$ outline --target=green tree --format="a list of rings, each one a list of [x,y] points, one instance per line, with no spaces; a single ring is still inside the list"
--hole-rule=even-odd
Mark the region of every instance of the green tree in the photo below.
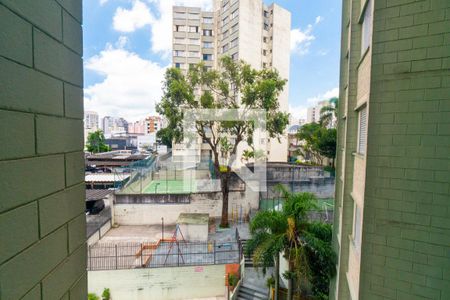
[[[262,266],[264,273],[267,267],[274,265],[275,292],[278,296],[279,282],[279,254],[283,253],[288,262],[289,268],[283,275],[288,281],[288,299],[293,299],[294,281],[296,281],[296,288],[301,291],[300,283],[309,280],[313,286],[313,292],[316,296],[327,295],[330,278],[334,275],[335,256],[331,246],[331,239],[328,235],[331,231],[331,226],[322,223],[312,222],[309,218],[308,212],[316,208],[317,197],[310,193],[290,193],[285,188],[280,187],[282,195],[286,200],[281,211],[266,211],[258,212],[251,222],[250,227],[252,238],[248,241],[247,253],[254,253],[254,263]]]
[[[336,154],[336,150],[337,132],[335,128],[326,128],[317,123],[311,123],[301,126],[297,135],[298,139],[303,142],[300,147],[301,149],[301,153],[304,157],[308,155],[312,157],[314,162],[321,164],[323,163],[323,157],[331,158],[333,167],[334,169],[334,162]]]
[[[183,113],[186,109],[241,109],[247,111],[254,109],[263,109],[267,111],[266,120],[266,127],[268,134],[271,138],[279,138],[288,123],[288,114],[279,111],[278,95],[283,91],[286,81],[280,77],[277,71],[265,69],[258,71],[242,61],[235,62],[229,56],[221,57],[219,70],[208,70],[202,63],[192,66],[185,74],[177,68],[169,68],[165,75],[162,100],[157,106],[157,112],[165,116],[169,123],[167,127],[171,129],[174,142],[182,141],[183,133],[182,127]],[[221,227],[228,227],[228,205],[229,183],[232,173],[231,167],[236,159],[238,145],[246,141],[251,149],[253,145],[252,134],[254,127],[253,121],[235,120],[237,121],[196,121],[195,126],[195,131],[211,148],[214,169],[220,180],[223,201],[222,208]]]
[[[327,127],[332,123],[333,119],[337,120],[337,119],[339,100],[338,98],[334,97],[329,100],[329,105],[327,105],[321,108],[320,113],[320,124],[325,127]]]
[[[166,127],[161,129],[157,132],[156,136],[160,141],[163,145],[165,145],[170,148],[172,147],[173,134],[173,130],[170,128]]]
[[[100,129],[96,131],[91,133],[89,133],[87,141],[87,149],[89,152],[98,153],[110,151],[110,147],[109,146],[105,144],[105,138],[103,133]]]

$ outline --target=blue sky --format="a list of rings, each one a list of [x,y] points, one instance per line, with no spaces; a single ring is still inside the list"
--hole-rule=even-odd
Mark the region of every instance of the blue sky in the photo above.
[[[171,65],[170,57],[171,45],[171,8],[173,4],[195,6],[210,7],[212,0],[84,0],[84,53],[85,75],[85,109],[97,111],[101,117],[108,115],[126,117],[130,122],[154,113],[154,107],[161,97],[161,84],[165,69]],[[290,111],[296,118],[305,116],[307,107],[322,99],[337,96],[339,77],[339,63],[341,0],[274,0],[265,3],[275,2],[292,12],[290,94],[289,101]]]

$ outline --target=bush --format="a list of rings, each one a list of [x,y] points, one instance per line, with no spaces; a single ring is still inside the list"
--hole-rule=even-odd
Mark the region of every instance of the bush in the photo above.
[[[100,300],[100,298],[94,293],[89,293],[88,296],[88,300]]]
[[[228,285],[234,287],[237,285],[238,281],[238,277],[234,274],[228,274]]]
[[[109,288],[105,288],[102,294],[102,300],[109,300],[111,299],[110,294],[110,290]]]

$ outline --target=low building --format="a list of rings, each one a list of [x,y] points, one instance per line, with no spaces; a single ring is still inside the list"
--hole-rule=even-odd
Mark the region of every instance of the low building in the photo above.
[[[86,189],[105,189],[118,188],[122,186],[129,178],[131,174],[121,173],[120,174],[114,173],[96,173],[92,174],[86,174],[85,179]]]

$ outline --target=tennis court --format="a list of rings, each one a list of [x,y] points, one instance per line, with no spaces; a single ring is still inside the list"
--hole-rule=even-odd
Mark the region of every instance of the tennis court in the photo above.
[[[166,194],[164,193],[173,194],[178,194],[195,193],[197,190],[197,180],[193,179],[186,182],[182,180],[153,180],[144,188],[143,193],[148,194]]]

